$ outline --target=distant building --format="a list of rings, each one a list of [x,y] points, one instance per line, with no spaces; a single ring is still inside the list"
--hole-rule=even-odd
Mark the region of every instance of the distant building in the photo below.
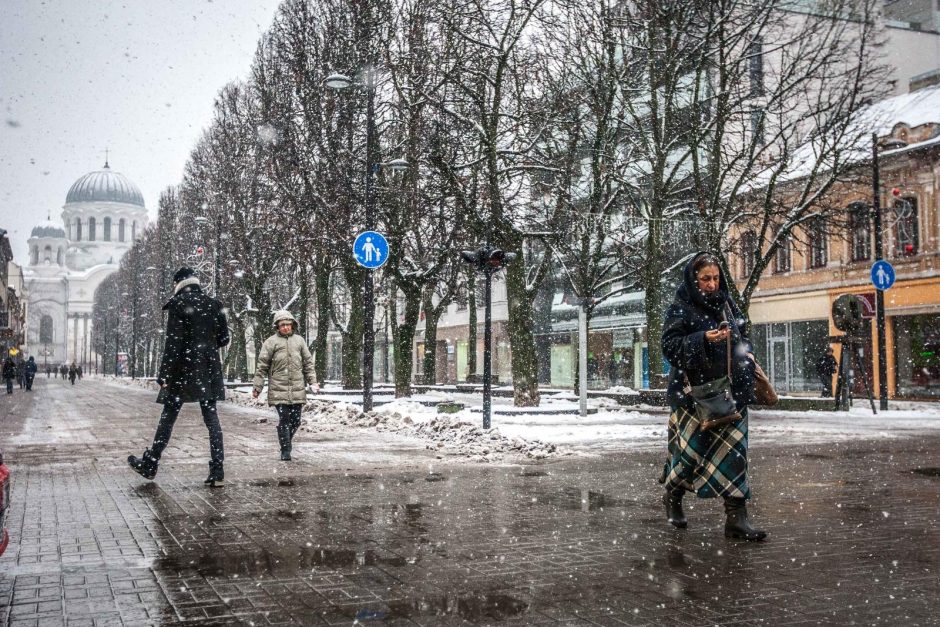
[[[121,258],[147,226],[148,218],[142,194],[137,186],[123,175],[113,171],[106,162],[103,168],[80,177],[68,191],[59,224],[50,220],[34,228],[28,241],[29,263],[25,270],[25,278],[29,295],[28,344],[31,353],[39,363],[91,363],[95,360],[92,348],[92,314],[95,292],[105,278],[117,270]]]
[[[27,306],[22,269],[12,261],[13,255],[10,243],[5,230],[0,229],[0,347],[4,347],[1,357],[6,357],[12,348],[19,353],[24,343],[25,337]]]

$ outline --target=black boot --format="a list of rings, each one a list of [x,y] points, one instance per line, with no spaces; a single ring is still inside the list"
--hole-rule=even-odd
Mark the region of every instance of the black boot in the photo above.
[[[224,485],[224,472],[222,464],[214,464],[210,461],[209,468],[210,470],[207,479],[204,481],[204,485],[211,487],[220,487]]]
[[[749,541],[761,541],[768,535],[765,531],[754,528],[749,522],[747,512],[745,499],[736,497],[725,497],[724,504],[727,517],[724,531],[725,537],[735,539],[743,539]]]
[[[133,455],[128,456],[128,463],[132,469],[143,477],[149,480],[153,480],[157,472],[159,461],[153,457],[149,449],[144,451],[142,458],[139,458]]]
[[[666,511],[667,518],[670,524],[677,528],[687,528],[687,521],[682,506],[682,499],[685,491],[681,488],[676,490],[671,491],[667,489],[664,494],[663,501]]]
[[[281,449],[280,459],[283,461],[291,461],[291,448],[287,448]]]

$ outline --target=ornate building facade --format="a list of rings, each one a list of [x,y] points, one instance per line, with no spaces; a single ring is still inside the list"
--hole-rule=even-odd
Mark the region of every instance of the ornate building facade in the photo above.
[[[39,364],[83,363],[90,364],[95,361],[92,345],[92,311],[95,292],[104,279],[117,270],[121,258],[147,226],[148,218],[142,194],[137,186],[123,175],[113,171],[106,162],[103,168],[80,177],[69,189],[61,215],[61,223],[47,222],[34,228],[28,241],[30,261],[24,272],[29,296],[29,310],[27,346]]]

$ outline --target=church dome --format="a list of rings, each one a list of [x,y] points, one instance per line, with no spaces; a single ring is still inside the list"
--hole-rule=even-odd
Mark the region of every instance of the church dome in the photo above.
[[[65,239],[66,235],[65,230],[51,222],[47,222],[32,229],[30,237],[41,237],[60,238]]]
[[[65,204],[87,202],[110,202],[128,204],[144,207],[143,197],[138,187],[122,174],[111,170],[106,162],[103,169],[86,174],[77,180],[69,189]]]

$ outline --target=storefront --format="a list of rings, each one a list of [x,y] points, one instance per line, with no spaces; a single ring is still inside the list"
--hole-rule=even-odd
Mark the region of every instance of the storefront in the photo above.
[[[923,313],[908,315],[895,315],[891,317],[892,328],[895,346],[895,394],[900,397],[921,398],[940,398],[940,313]]]

